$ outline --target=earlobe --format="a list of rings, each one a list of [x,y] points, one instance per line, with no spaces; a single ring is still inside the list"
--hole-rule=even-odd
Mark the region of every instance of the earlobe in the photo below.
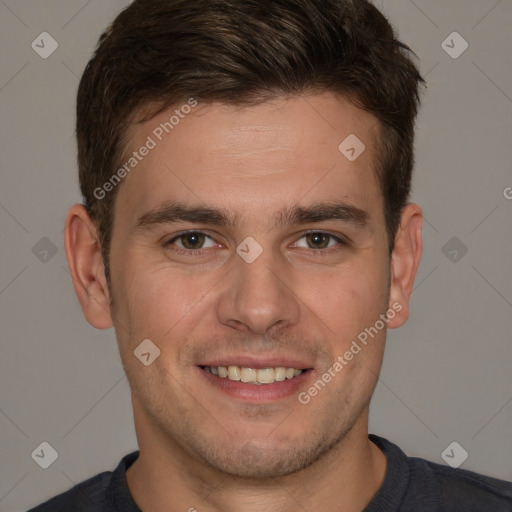
[[[110,308],[110,298],[105,276],[105,271],[101,255],[96,228],[83,205],[77,204],[70,208],[66,220],[64,240],[67,260],[75,291],[79,300],[84,316],[89,323],[99,329],[107,329],[113,325]]]
[[[423,246],[422,235],[422,210],[418,205],[411,203],[404,207],[401,218],[401,223],[395,238],[395,244],[391,259],[391,281],[389,307],[398,313],[388,323],[388,328],[398,328],[407,321],[409,314],[409,302],[412,292],[414,282],[421,258]]]

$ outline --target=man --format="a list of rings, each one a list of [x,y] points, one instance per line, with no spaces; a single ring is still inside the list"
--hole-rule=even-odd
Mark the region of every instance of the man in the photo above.
[[[408,319],[409,301],[422,250],[422,209],[408,201],[413,163],[414,126],[422,77],[385,18],[371,3],[361,0],[135,0],[105,33],[82,78],[78,92],[77,129],[80,182],[85,204],[71,207],[66,222],[66,252],[75,289],[87,321],[101,330],[114,326],[131,391],[139,451],[125,457],[114,472],[102,473],[33,510],[42,511],[342,511],[512,511],[512,483],[406,456],[397,446],[368,432],[368,409],[382,363],[387,328],[401,327]]]

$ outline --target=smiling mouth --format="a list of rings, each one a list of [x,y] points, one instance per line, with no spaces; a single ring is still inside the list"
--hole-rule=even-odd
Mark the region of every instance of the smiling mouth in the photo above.
[[[262,368],[258,369],[236,366],[199,366],[202,370],[223,379],[242,382],[242,383],[259,385],[272,384],[276,382],[282,382],[286,380],[291,380],[308,371],[308,369],[299,369],[288,367]]]

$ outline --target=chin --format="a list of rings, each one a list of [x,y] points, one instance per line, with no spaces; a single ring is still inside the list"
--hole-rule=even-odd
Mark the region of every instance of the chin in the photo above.
[[[322,443],[313,445],[314,440],[310,437],[308,446],[299,447],[298,443],[289,441],[286,446],[276,447],[273,443],[252,441],[236,446],[231,446],[228,450],[221,453],[217,450],[208,449],[200,451],[200,458],[209,466],[215,470],[236,478],[259,480],[282,477],[296,473],[306,468],[314,463],[330,450],[332,444],[326,445]]]

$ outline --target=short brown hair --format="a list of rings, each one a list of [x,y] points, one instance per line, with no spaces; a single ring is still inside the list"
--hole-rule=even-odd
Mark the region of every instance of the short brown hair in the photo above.
[[[114,202],[118,187],[101,199],[97,198],[94,191],[108,181],[121,161],[126,144],[125,135],[136,114],[149,105],[155,105],[146,120],[173,105],[192,97],[201,102],[217,101],[235,105],[250,105],[283,95],[296,95],[306,92],[335,92],[346,96],[358,107],[371,113],[378,119],[379,135],[376,169],[382,189],[389,246],[391,251],[402,211],[409,197],[414,156],[414,123],[420,101],[418,88],[423,79],[411,58],[410,48],[398,40],[392,27],[380,11],[367,0],[135,0],[114,21],[101,37],[94,55],[86,67],[79,86],[77,101],[77,130],[79,178],[85,206],[98,230],[108,281],[109,249],[112,233]]]

